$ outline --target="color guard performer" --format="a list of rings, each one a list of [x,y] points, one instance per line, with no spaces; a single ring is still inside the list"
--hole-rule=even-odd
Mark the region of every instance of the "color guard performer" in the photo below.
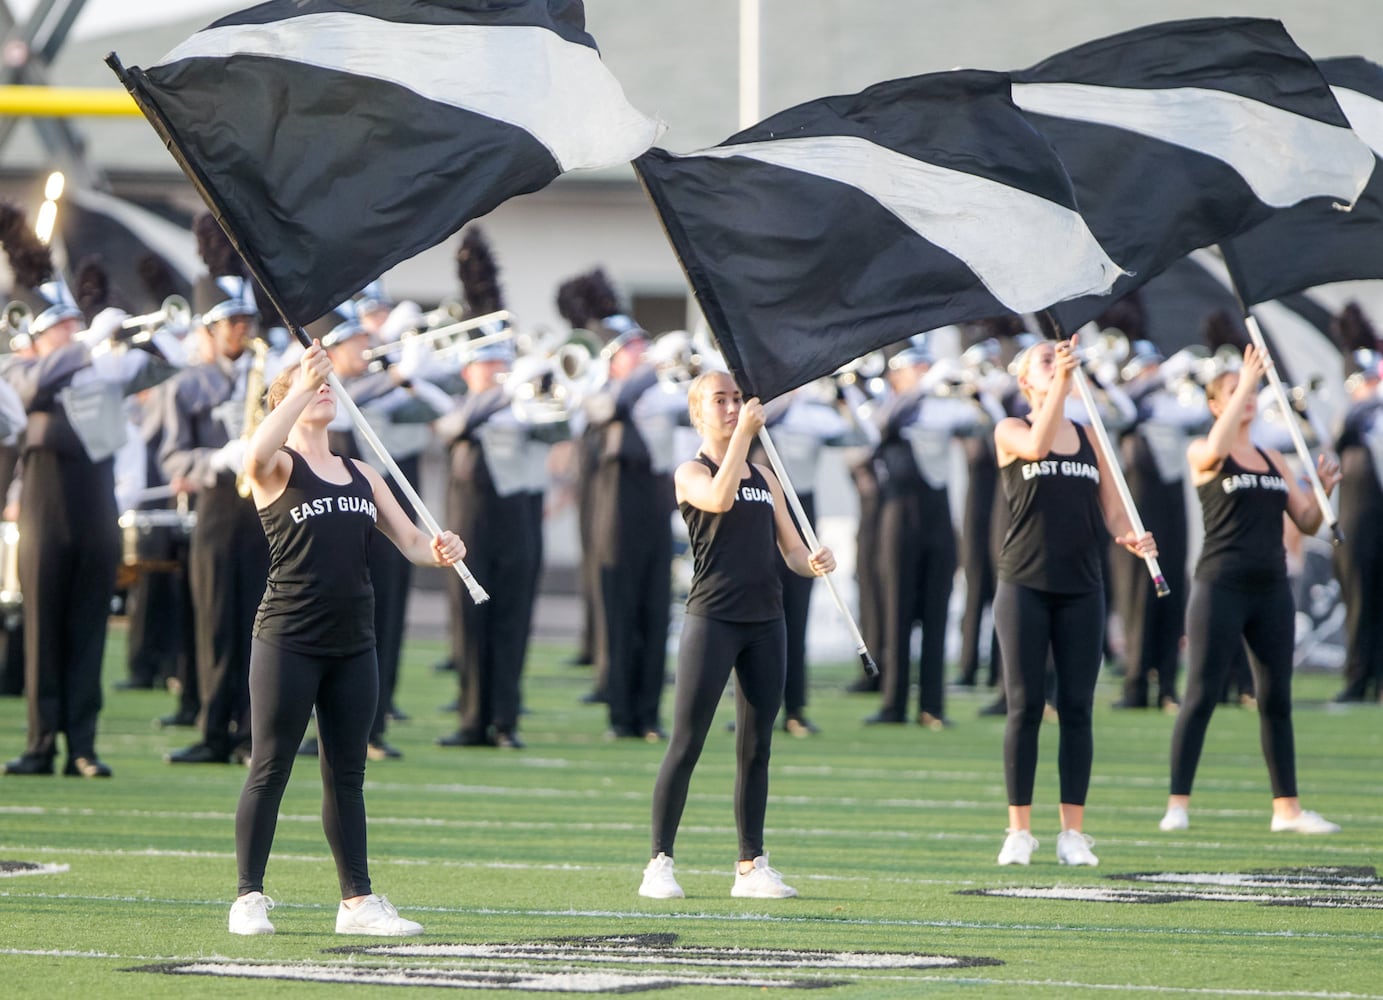
[[[1254,676],[1262,748],[1272,788],[1271,832],[1337,833],[1339,826],[1300,806],[1297,789],[1291,691],[1295,612],[1286,570],[1283,513],[1305,534],[1313,534],[1322,526],[1323,514],[1312,493],[1292,476],[1281,453],[1255,446],[1249,434],[1258,408],[1257,391],[1271,361],[1250,344],[1244,348],[1242,369],[1221,374],[1206,387],[1207,402],[1215,421],[1208,435],[1190,442],[1187,456],[1205,522],[1205,534],[1187,611],[1188,669],[1186,692],[1172,736],[1170,796],[1160,829],[1171,832],[1189,828],[1188,804],[1205,737],[1232,655],[1247,644]],[[1328,496],[1340,479],[1339,463],[1323,453],[1316,464],[1321,484]]]
[[[653,791],[652,858],[646,867],[638,894],[653,898],[679,898],[685,895],[674,874],[673,849],[693,773],[731,671],[735,672],[737,768],[734,803],[740,857],[730,895],[767,900],[798,895],[771,866],[763,843],[771,740],[784,689],[786,638],[777,564],[785,561],[796,574],[811,577],[831,572],[836,561],[828,548],[809,553],[788,511],[781,485],[770,470],[748,462],[749,447],[764,424],[764,409],[756,398],[746,402],[729,374],[711,371],[692,382],[687,403],[693,425],[703,438],[696,458],[677,467],[676,499],[687,524],[695,567],[679,649],[673,733]]]
[[[1012,520],[999,559],[994,614],[1003,659],[1007,717],[1003,754],[1008,798],[1008,832],[997,860],[999,865],[1028,864],[1038,843],[1030,831],[1039,730],[1044,714],[1049,653],[1055,672],[1060,734],[1059,755],[1061,833],[1055,851],[1060,864],[1098,865],[1082,826],[1093,756],[1091,716],[1105,629],[1105,594],[1100,570],[1106,532],[1137,557],[1157,554],[1152,534],[1135,537],[1106,464],[1085,430],[1064,415],[1078,361],[1074,336],[1069,342],[1040,341],[1015,358],[1013,371],[1031,409],[1027,418],[1007,417],[995,428],[997,461]]]

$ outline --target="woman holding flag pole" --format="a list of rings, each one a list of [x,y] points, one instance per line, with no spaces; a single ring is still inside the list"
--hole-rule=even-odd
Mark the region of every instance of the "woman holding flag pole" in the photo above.
[[[363,462],[344,459],[329,450],[327,429],[338,409],[331,360],[315,340],[295,366],[278,375],[268,391],[268,412],[250,441],[244,468],[270,547],[271,563],[265,594],[256,616],[249,677],[254,753],[235,819],[240,892],[230,912],[229,930],[237,934],[273,934],[267,914],[274,902],[263,893],[264,873],[273,840],[279,806],[312,709],[317,711],[323,791],[323,825],[336,862],[342,897],[336,920],[336,933],[402,937],[421,933],[422,926],[401,917],[387,899],[372,892],[368,869],[363,781],[378,682],[372,608],[374,599],[367,558],[371,532],[381,530],[416,565],[453,565],[465,555],[465,544],[450,531],[430,537],[407,516],[380,474]]]
[[[737,765],[734,806],[739,839],[739,861],[731,895],[743,898],[785,898],[798,895],[769,864],[763,844],[771,738],[783,697],[786,667],[786,632],[777,559],[802,576],[821,576],[835,569],[834,555],[825,547],[809,552],[788,511],[782,485],[770,471],[748,462],[749,448],[765,424],[764,406],[756,399],[745,400],[729,373],[709,372],[696,377],[689,389],[688,406],[693,426],[702,438],[696,459],[679,465],[674,475],[677,501],[688,528],[695,567],[679,649],[673,730],[654,788],[652,856],[638,893],[649,898],[679,898],[685,895],[673,872],[673,845],[695,767],[731,670],[735,670]]]
[[[995,437],[1000,479],[1012,519],[1000,553],[993,611],[1002,657],[1008,716],[1003,749],[1010,825],[997,864],[1028,864],[1038,843],[1030,829],[1039,732],[1045,706],[1045,681],[1049,651],[1055,667],[1060,728],[1059,757],[1061,832],[1056,843],[1060,864],[1098,865],[1082,825],[1093,755],[1091,716],[1096,682],[1101,663],[1105,609],[1100,555],[1106,527],[1117,543],[1144,560],[1157,556],[1153,535],[1135,530],[1104,452],[1094,448],[1086,431],[1064,416],[1065,402],[1079,376],[1076,336],[1067,341],[1036,343],[1017,356],[1012,370],[1031,409],[1027,418],[1007,417],[995,427]]]
[[[1216,420],[1209,433],[1188,445],[1187,456],[1205,520],[1205,535],[1187,610],[1188,668],[1185,696],[1172,735],[1170,796],[1160,829],[1166,832],[1188,829],[1190,795],[1208,724],[1223,686],[1227,666],[1242,643],[1249,647],[1260,720],[1260,737],[1272,789],[1271,832],[1336,833],[1341,827],[1302,807],[1297,793],[1291,695],[1294,637],[1294,604],[1287,576],[1283,532],[1284,512],[1308,536],[1319,530],[1326,518],[1309,485],[1295,481],[1279,452],[1255,447],[1250,437],[1259,386],[1265,374],[1273,377],[1271,359],[1264,349],[1251,343],[1244,348],[1242,368],[1221,374],[1206,387],[1207,402]],[[1327,498],[1341,477],[1337,460],[1322,454],[1316,464],[1318,495]]]

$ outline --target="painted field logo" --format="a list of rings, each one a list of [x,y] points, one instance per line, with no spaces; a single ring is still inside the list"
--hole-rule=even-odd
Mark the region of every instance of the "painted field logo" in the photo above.
[[[560,938],[523,942],[470,944],[420,943],[351,946],[326,950],[347,957],[343,963],[256,963],[219,960],[146,966],[126,971],[387,986],[414,986],[582,993],[631,993],[687,986],[718,986],[815,989],[846,984],[844,979],[830,979],[830,973],[908,970],[960,969],[1003,964],[992,958],[899,953],[728,948],[678,945],[675,933]]]
[[[963,890],[958,894],[1032,899],[1151,904],[1190,901],[1214,901],[1277,906],[1349,909],[1383,909],[1383,881],[1373,867],[1310,867],[1230,873],[1131,873],[1106,876],[1112,881],[1137,884],[1125,886],[1101,886],[1009,887],[989,889]]]
[[[0,860],[0,878],[33,875],[65,873],[69,870],[69,866],[65,864],[50,864],[11,860]]]

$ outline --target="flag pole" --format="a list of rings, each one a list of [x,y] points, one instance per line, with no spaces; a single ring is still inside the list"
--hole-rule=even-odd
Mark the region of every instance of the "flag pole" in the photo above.
[[[798,526],[809,549],[814,552],[821,547],[818,538],[793,485],[788,477],[779,455],[766,427],[759,429],[758,438],[796,518]],[[878,668],[868,650],[867,645],[853,616],[838,590],[831,574],[825,574],[823,578],[832,598],[849,629],[856,653],[867,676],[872,678],[878,676]]]
[[[1333,545],[1340,546],[1343,542],[1343,535],[1329,498],[1319,478],[1314,461],[1294,414],[1294,409],[1291,405],[1267,345],[1265,337],[1251,309],[1245,302],[1231,269],[1227,268],[1231,288],[1240,306],[1246,328],[1254,345],[1264,356],[1268,383],[1280,410],[1297,454],[1305,470],[1314,497],[1331,532]],[[1326,448],[1326,441],[1321,440],[1322,449]]]
[[[210,185],[191,162],[157,108],[145,99],[133,77],[127,71],[113,51],[105,60],[129,92],[142,114],[155,130],[197,191],[256,281],[264,291],[298,341],[305,347],[311,346],[311,340],[303,328],[291,320],[278,298],[273,285],[262,272],[253,256],[248,254],[228,221]],[[441,535],[442,529],[340,382],[333,372],[328,380],[338,400],[385,467],[386,472],[394,478],[432,536]],[[475,603],[480,604],[488,600],[489,595],[459,559],[452,567],[462,580]]]
[[[1091,421],[1091,429],[1095,436],[1129,521],[1132,533],[1140,538],[1146,531],[1127,484],[1119,459],[1106,430],[1084,371],[1078,363],[1074,372],[1074,383]],[[1143,559],[1154,584],[1156,594],[1159,598],[1168,596],[1171,592],[1156,557],[1152,555],[1145,555]],[[1051,311],[1047,310],[1044,315],[1057,334],[1059,339],[1064,336],[1060,323]]]

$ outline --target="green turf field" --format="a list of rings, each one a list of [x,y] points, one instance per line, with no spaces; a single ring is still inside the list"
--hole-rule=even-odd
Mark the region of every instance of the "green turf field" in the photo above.
[[[1296,728],[1303,803],[1345,826],[1342,834],[1313,838],[1268,832],[1269,798],[1254,713],[1226,705],[1212,723],[1187,833],[1160,834],[1171,718],[1110,710],[1116,682],[1106,677],[1097,698],[1095,770],[1086,824],[1102,866],[1068,870],[1055,863],[1055,726],[1045,726],[1035,808],[1040,848],[1030,869],[995,867],[1006,819],[1000,755],[1002,720],[976,717],[989,691],[950,695],[951,730],[861,726],[875,699],[840,693],[852,666],[815,669],[811,715],[824,731],[812,739],[776,739],[767,838],[773,861],[802,898],[768,902],[729,898],[736,844],[731,807],[733,738],[718,720],[696,775],[676,854],[686,900],[646,901],[635,894],[648,852],[649,796],[662,747],[603,740],[603,711],[579,703],[590,673],[564,664],[566,648],[537,648],[530,659],[523,751],[438,749],[431,742],[455,723],[437,709],[454,695],[452,676],[432,672],[440,643],[410,644],[397,702],[414,716],[389,734],[406,758],[370,765],[367,783],[374,885],[428,932],[407,942],[335,936],[335,873],[320,829],[316,761],[303,758],[287,793],[265,891],[277,901],[275,937],[241,938],[226,933],[226,913],[235,888],[232,823],[243,767],[169,767],[160,753],[192,741],[190,730],[155,731],[149,721],[174,707],[167,693],[109,692],[98,745],[114,780],[0,777],[0,861],[60,866],[60,872],[0,878],[0,967],[4,997],[235,997],[420,996],[430,988],[596,991],[662,990],[665,996],[709,999],[816,986],[832,997],[1155,995],[1262,997],[1383,997],[1383,885],[1374,874],[1383,844],[1383,708],[1328,705],[1333,677],[1298,678]],[[0,699],[0,750],[7,759],[23,748],[24,703]],[[121,675],[122,635],[112,632],[107,684]]]

